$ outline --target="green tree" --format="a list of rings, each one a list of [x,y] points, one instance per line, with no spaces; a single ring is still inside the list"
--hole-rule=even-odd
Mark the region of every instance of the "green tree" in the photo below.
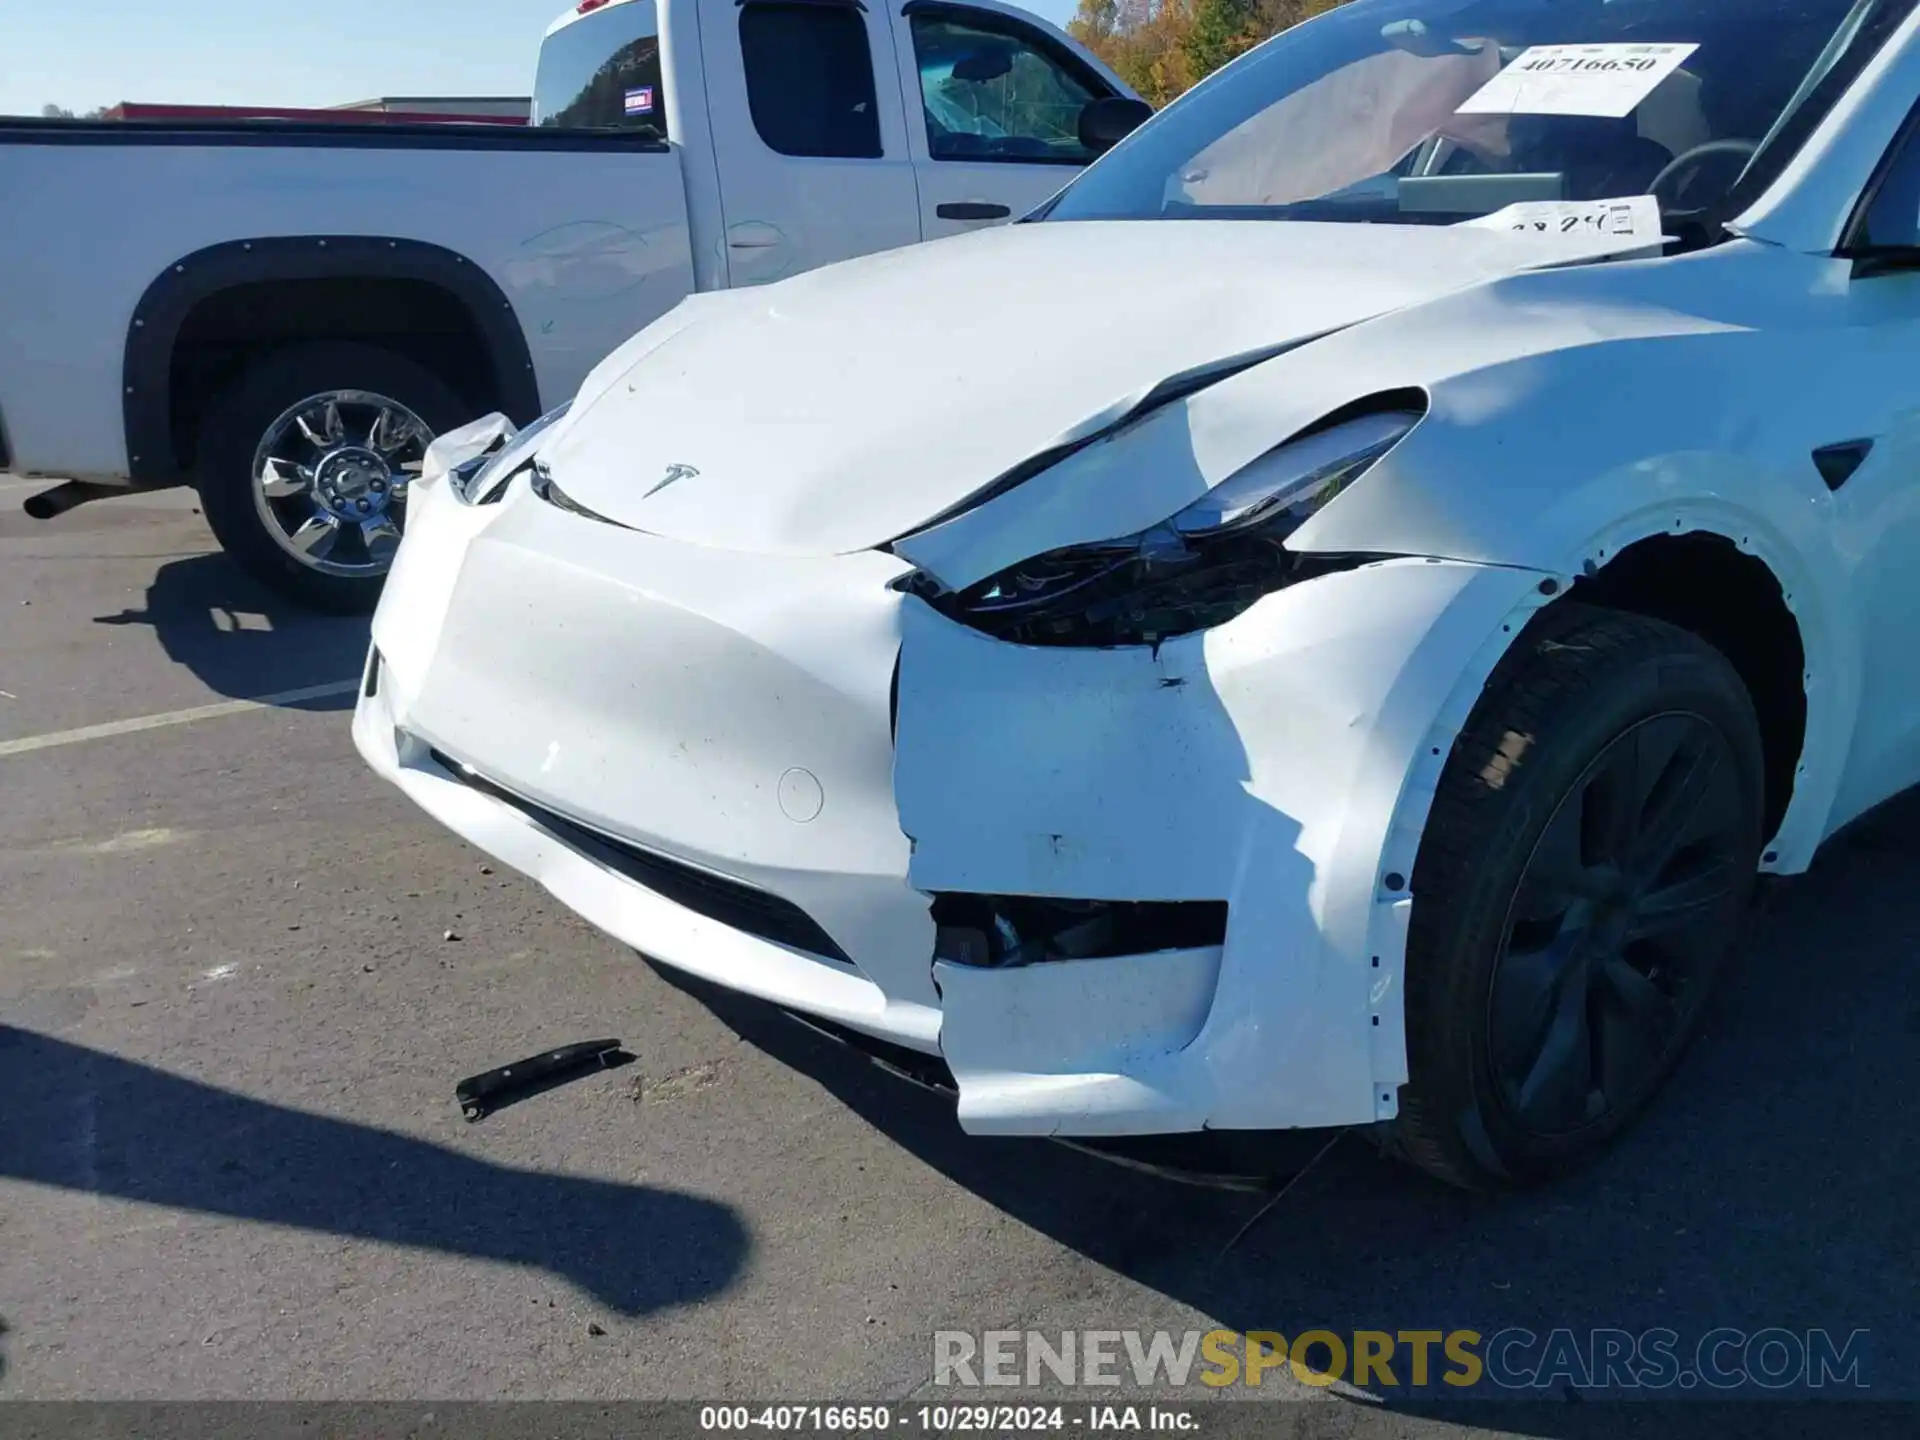
[[[1345,0],[1079,0],[1079,10],[1068,28],[1153,106],[1164,105],[1219,67],[1270,36],[1332,8]]]
[[[1190,74],[1197,80],[1211,74],[1268,36],[1261,29],[1261,17],[1255,0],[1195,0],[1190,21],[1181,42]]]

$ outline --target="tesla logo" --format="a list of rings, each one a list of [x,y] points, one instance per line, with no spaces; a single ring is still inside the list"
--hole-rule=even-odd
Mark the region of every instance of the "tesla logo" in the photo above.
[[[668,466],[664,475],[646,494],[645,498],[681,480],[697,476],[700,472],[696,467],[679,463],[675,463]]]

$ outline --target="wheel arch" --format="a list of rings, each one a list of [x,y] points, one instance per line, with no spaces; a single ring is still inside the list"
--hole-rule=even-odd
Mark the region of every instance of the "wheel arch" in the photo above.
[[[1786,587],[1767,563],[1729,538],[1706,529],[1653,534],[1621,549],[1593,574],[1582,574],[1568,590],[1564,603],[1579,603],[1638,614],[1678,626],[1710,644],[1732,664],[1746,688],[1759,723],[1766,766],[1766,834],[1777,835],[1797,789],[1808,732],[1808,649]]]
[[[1858,703],[1858,658],[1839,642],[1841,620],[1833,581],[1777,528],[1749,511],[1717,501],[1675,502],[1639,511],[1586,540],[1542,546],[1536,555],[1476,558],[1495,597],[1508,596],[1503,615],[1477,608],[1472,634],[1457,632],[1439,658],[1454,675],[1443,704],[1420,711],[1406,732],[1416,743],[1392,742],[1382,759],[1407,763],[1379,843],[1378,867],[1400,877],[1412,876],[1444,769],[1473,711],[1498,674],[1543,627],[1564,622],[1573,604],[1596,604],[1648,614],[1700,633],[1703,620],[1672,605],[1659,587],[1644,583],[1647,570],[1711,553],[1711,569],[1700,572],[1703,583],[1737,586],[1744,595],[1769,595],[1771,612],[1756,636],[1792,634],[1797,641],[1802,719],[1775,711],[1770,774],[1791,764],[1791,787],[1763,856],[1762,871],[1792,875],[1806,869],[1826,832]],[[1408,1078],[1401,993],[1404,982],[1411,897],[1396,891],[1383,896],[1366,887],[1364,944],[1381,976],[1375,990],[1373,1078],[1383,1120],[1392,1118],[1397,1086]],[[1730,658],[1751,690],[1755,680],[1739,659]]]
[[[131,476],[142,488],[191,483],[200,412],[250,355],[302,340],[363,339],[431,349],[464,374],[449,378],[471,403],[501,409],[523,424],[542,408],[527,340],[509,299],[483,267],[450,249],[417,240],[372,236],[281,236],[229,241],[182,256],[151,282],[135,307],[126,335],[123,368],[123,416]],[[355,320],[398,297],[405,312],[369,336]],[[281,310],[258,302],[278,298]]]
[[[1754,703],[1766,751],[1768,789],[1766,871],[1790,874],[1805,870],[1826,833],[1856,715],[1860,681],[1857,654],[1842,643],[1836,583],[1763,517],[1715,501],[1691,504],[1676,501],[1625,519],[1542,569],[1553,577],[1554,594],[1530,613],[1513,616],[1497,649],[1501,661],[1565,605],[1588,604],[1643,614],[1687,629],[1718,649],[1738,671]],[[1490,669],[1464,678],[1467,708],[1493,677]]]

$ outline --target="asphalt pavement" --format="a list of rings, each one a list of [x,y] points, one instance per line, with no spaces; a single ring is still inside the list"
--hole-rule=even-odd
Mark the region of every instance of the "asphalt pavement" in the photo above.
[[[959,1132],[950,1105],[760,1006],[668,978],[439,829],[363,768],[347,735],[366,622],[302,614],[262,591],[217,554],[186,492],[105,501],[43,524],[18,513],[26,482],[0,477],[0,1393],[33,1398],[799,1398],[877,1401],[931,1396],[935,1330],[1501,1330],[1868,1331],[1864,1378],[1874,1395],[1920,1395],[1920,1350],[1911,1333],[1920,1166],[1920,806],[1900,805],[1773,898],[1732,988],[1665,1103],[1598,1169],[1543,1193],[1492,1200],[1449,1192],[1345,1139],[1229,1249],[1265,1197],[1182,1186],[1042,1142],[972,1140]],[[559,1043],[618,1035],[636,1058],[467,1124],[452,1095],[458,1078]],[[1262,1392],[1342,1406],[1343,1427],[1439,1432],[1426,1401],[1370,1386],[1391,1412],[1281,1377]],[[1525,1417],[1489,1406],[1475,1424],[1532,1434],[1621,1433],[1569,1402]]]

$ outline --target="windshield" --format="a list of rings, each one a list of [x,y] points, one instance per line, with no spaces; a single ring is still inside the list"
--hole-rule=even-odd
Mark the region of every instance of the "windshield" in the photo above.
[[[624,0],[591,13],[551,33],[541,47],[530,123],[542,127],[649,130],[663,139],[669,138],[659,53],[658,26],[654,0]]]
[[[1776,170],[1912,7],[1916,0],[1356,0],[1282,34],[1179,100],[1063,191],[1044,215],[1049,220],[1205,218],[1458,224],[1531,202],[1585,202],[1655,195],[1663,219],[1700,217],[1763,172]]]

